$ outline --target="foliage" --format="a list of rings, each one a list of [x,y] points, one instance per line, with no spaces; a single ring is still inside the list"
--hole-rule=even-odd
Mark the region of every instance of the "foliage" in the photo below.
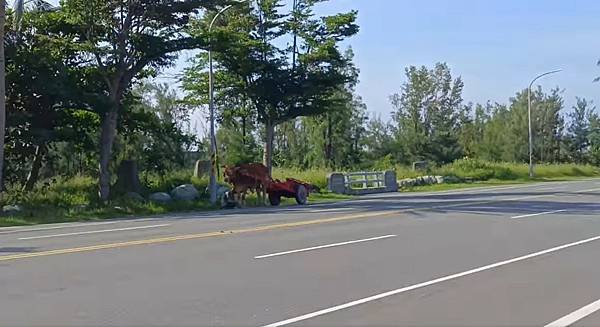
[[[222,26],[217,26],[210,36],[213,53],[217,66],[218,103],[225,102],[230,109],[240,104],[232,99],[240,97],[243,104],[251,109],[257,121],[264,125],[264,152],[265,162],[270,168],[273,152],[272,145],[275,126],[300,117],[317,115],[328,110],[335,99],[332,95],[347,79],[344,70],[349,63],[340,52],[338,44],[358,31],[356,23],[356,12],[342,13],[317,19],[312,10],[316,0],[297,0],[291,14],[283,13],[284,2],[280,0],[261,0],[255,5],[237,6],[224,15],[228,21]],[[193,68],[188,70],[185,86],[188,91],[207,90],[201,86],[208,80],[204,75],[206,64],[205,56],[201,55]],[[195,33],[206,38],[208,27],[214,16],[208,15],[197,23]],[[293,46],[282,45],[281,38],[293,38]]]
[[[77,66],[89,70],[101,83],[93,93],[104,100],[104,106],[98,106],[94,108],[100,115],[102,119],[100,141],[100,151],[99,194],[101,199],[105,201],[109,199],[109,186],[111,181],[110,166],[119,116],[124,107],[124,101],[134,81],[172,63],[176,57],[176,53],[183,50],[199,48],[204,45],[204,41],[187,33],[188,23],[193,16],[200,14],[201,10],[211,5],[212,1],[200,0],[179,1],[163,0],[142,0],[136,1],[114,0],[63,0],[61,10],[57,12],[57,20],[62,23],[59,30],[54,31],[51,36],[66,41],[78,56]]]
[[[528,165],[521,163],[507,163],[493,162],[476,159],[461,159],[449,164],[437,167],[426,173],[431,175],[450,176],[458,177],[459,180],[487,181],[530,181]],[[590,177],[600,175],[600,168],[589,165],[567,164],[540,164],[536,166],[536,175],[535,179],[539,180],[550,179],[557,179],[579,177]],[[422,175],[405,166],[397,166],[396,171],[399,178],[413,178]]]
[[[461,78],[454,79],[448,66],[443,63],[439,63],[432,69],[412,66],[406,69],[407,82],[401,87],[401,92],[392,96],[391,101],[395,108],[394,118],[397,124],[397,141],[403,145],[408,161],[429,160],[439,163],[448,163],[462,156],[462,149],[459,143],[459,121],[462,108],[462,95],[463,83]]]

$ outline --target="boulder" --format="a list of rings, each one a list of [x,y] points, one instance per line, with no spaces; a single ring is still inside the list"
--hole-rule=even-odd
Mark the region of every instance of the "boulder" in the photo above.
[[[445,178],[442,176],[435,176],[436,182],[438,184],[444,184],[445,182]]]
[[[436,178],[433,176],[427,176],[427,184],[430,185],[436,184],[437,182]]]
[[[181,185],[177,187],[171,191],[171,195],[174,200],[181,201],[191,201],[199,199],[200,195],[199,191],[192,185],[190,184],[184,184],[186,185]]]
[[[133,201],[140,202],[144,202],[144,197],[138,193],[134,192],[129,192],[125,194],[125,198]]]
[[[408,179],[403,179],[399,181],[398,182],[399,186],[403,188],[414,186],[416,184],[416,180],[415,179],[407,178]]]
[[[167,203],[172,201],[172,200],[171,196],[167,193],[161,192],[157,192],[159,193],[153,193],[149,195],[149,200],[153,202],[162,203]]]
[[[125,213],[128,211],[124,208],[119,206],[115,206],[113,209],[116,211],[117,211],[121,213]]]
[[[460,183],[461,181],[461,179],[455,176],[444,176],[444,182],[447,183],[451,184]]]
[[[18,205],[6,205],[2,207],[2,212],[7,215],[17,215],[23,212],[23,210],[22,206]]]

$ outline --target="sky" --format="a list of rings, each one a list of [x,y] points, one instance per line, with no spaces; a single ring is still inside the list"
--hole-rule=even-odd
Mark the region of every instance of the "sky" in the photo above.
[[[600,83],[592,83],[593,79],[600,74],[600,68],[595,64],[600,58],[600,1],[594,0],[409,0],[331,0],[317,7],[318,14],[327,14],[358,9],[360,30],[359,34],[343,44],[353,48],[356,56],[355,61],[361,72],[358,93],[362,96],[370,111],[388,117],[393,109],[389,101],[389,96],[398,91],[405,80],[404,69],[411,65],[426,65],[431,67],[437,62],[446,62],[452,70],[454,76],[461,76],[465,84],[463,96],[466,102],[482,102],[490,101],[504,103],[518,91],[526,88],[532,78],[541,73],[556,69],[564,69],[561,73],[544,78],[537,83],[546,89],[559,86],[564,92],[566,111],[575,104],[575,97],[585,97],[600,106]],[[182,70],[189,55],[184,54],[176,67],[166,73],[170,75]]]
[[[419,1],[391,0],[332,0],[323,10],[329,12],[358,9],[361,32],[349,42],[355,51],[357,64],[361,71],[358,91],[368,106],[369,111],[381,113],[385,118],[393,109],[389,102],[389,96],[397,92],[405,79],[404,68],[411,65],[423,65],[432,66],[437,62],[447,62],[455,76],[461,76],[465,82],[464,96],[465,102],[505,102],[519,90],[524,89],[537,74],[556,69],[564,69],[561,73],[541,79],[538,84],[546,89],[558,86],[563,90],[567,109],[574,105],[576,96],[587,98],[600,105],[600,83],[592,83],[593,79],[600,74],[600,67],[595,66],[600,57],[600,1],[594,0],[453,0],[423,0]]]

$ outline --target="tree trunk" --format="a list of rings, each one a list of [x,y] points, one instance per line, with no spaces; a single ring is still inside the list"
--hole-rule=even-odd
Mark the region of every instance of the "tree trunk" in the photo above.
[[[326,147],[325,152],[325,161],[327,166],[331,168],[332,166],[333,168],[333,142],[332,138],[333,138],[332,124],[332,120],[330,115],[327,115]]]
[[[4,177],[3,173],[4,169],[4,157],[5,137],[6,115],[6,95],[5,78],[6,74],[5,67],[5,55],[4,40],[5,36],[4,29],[6,18],[6,0],[0,0],[0,28],[0,52],[0,197],[4,190]]]
[[[246,144],[246,129],[247,119],[244,115],[244,117],[242,117],[242,142],[245,147]]]
[[[38,180],[39,174],[42,164],[43,158],[46,152],[46,145],[37,145],[35,153],[34,158],[31,169],[28,175],[27,180],[22,190],[26,192],[32,191],[34,187]]]
[[[104,115],[101,126],[100,149],[99,176],[99,194],[100,200],[105,202],[109,200],[110,192],[110,182],[111,178],[110,174],[109,165],[111,160],[113,144],[116,136],[116,132],[118,113],[118,106],[114,104],[114,107]]]
[[[273,123],[269,121],[265,125],[266,134],[264,146],[263,163],[267,168],[270,176],[272,172],[273,143],[274,135],[274,129],[275,127]]]
[[[141,182],[139,178],[139,172],[137,162],[134,160],[123,160],[120,164],[117,175],[118,175],[117,181],[113,188],[113,193],[116,192],[120,194],[125,194],[129,192],[142,193],[143,189]]]

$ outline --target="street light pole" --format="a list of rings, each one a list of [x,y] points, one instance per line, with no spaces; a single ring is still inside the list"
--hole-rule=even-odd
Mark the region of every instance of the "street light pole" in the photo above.
[[[210,128],[211,158],[211,164],[209,185],[210,195],[210,203],[214,206],[217,202],[217,179],[216,172],[217,150],[215,131],[214,84],[214,77],[212,53],[212,28],[217,18],[234,5],[228,5],[221,9],[213,18],[209,26],[209,41],[208,48],[209,70],[209,96]],[[238,3],[242,3],[246,1],[241,1]]]
[[[528,118],[529,140],[529,177],[532,178],[534,177],[533,153],[533,139],[532,120],[531,99],[531,95],[532,91],[531,90],[534,83],[539,79],[545,76],[563,71],[560,69],[541,74],[537,76],[533,79],[529,85],[528,90]]]

